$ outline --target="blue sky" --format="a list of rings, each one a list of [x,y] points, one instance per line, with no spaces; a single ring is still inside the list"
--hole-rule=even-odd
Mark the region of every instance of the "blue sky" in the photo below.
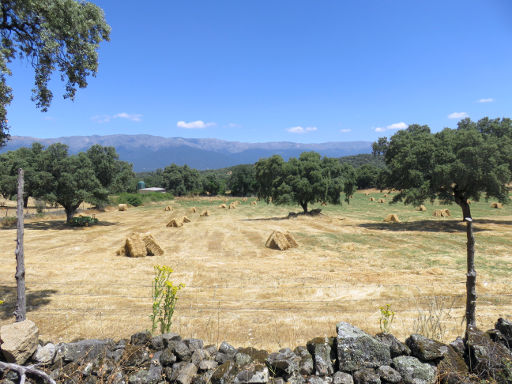
[[[26,61],[11,63],[13,75],[8,81],[14,90],[14,99],[8,111],[11,134],[46,138],[71,135],[148,134],[170,137],[206,137],[249,142],[278,141],[311,142],[373,140],[381,136],[388,136],[411,123],[428,124],[434,131],[455,126],[460,117],[512,117],[512,2],[508,0],[420,1],[379,0],[355,1],[325,0],[238,0],[134,1],[96,0],[112,28],[111,41],[101,46],[98,76],[90,80],[88,88],[80,90],[74,102],[62,99],[62,86],[57,73],[52,84],[55,96],[49,112],[41,113],[30,100],[34,72]]]

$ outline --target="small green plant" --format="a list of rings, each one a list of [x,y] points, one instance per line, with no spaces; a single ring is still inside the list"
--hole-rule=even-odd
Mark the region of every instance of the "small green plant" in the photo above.
[[[36,212],[39,214],[43,214],[46,207],[46,202],[43,200],[36,200],[35,203]]]
[[[163,265],[164,266],[154,265],[155,277],[152,284],[152,298],[153,300],[152,313],[150,317],[152,322],[152,333],[154,334],[159,324],[161,333],[169,333],[172,322],[172,318],[178,297],[177,296],[179,291],[184,288],[184,284],[174,285],[170,280],[170,275],[174,272],[170,267]]]
[[[0,219],[0,228],[12,228],[16,227],[17,223],[17,217],[15,216],[7,216],[2,219]]]
[[[70,222],[70,225],[76,227],[85,227],[94,225],[98,223],[98,219],[96,217],[84,216],[76,216],[78,217],[73,217]]]
[[[380,326],[381,332],[385,333],[389,333],[391,327],[395,316],[395,312],[391,310],[391,306],[390,304],[386,304],[385,306],[380,307],[380,312],[381,316],[380,319]]]

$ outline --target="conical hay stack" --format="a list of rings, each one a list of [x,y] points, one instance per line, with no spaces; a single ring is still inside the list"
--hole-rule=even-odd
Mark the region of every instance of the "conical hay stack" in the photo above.
[[[327,205],[324,201],[323,203],[322,201],[321,206],[326,206]]]
[[[171,211],[174,209],[169,205],[167,206],[166,206],[164,210],[167,211]]]
[[[164,254],[164,252],[161,247],[157,244],[153,236],[148,232],[148,233],[143,234],[143,238],[142,239],[145,245],[145,248],[148,256],[159,256]]]
[[[173,218],[167,225],[167,227],[181,227],[183,226],[183,222],[182,219]]]
[[[439,209],[441,210],[436,210],[433,212],[433,216],[438,217],[448,217],[452,215],[448,209]]]
[[[443,212],[443,216],[446,217],[450,217],[451,215],[450,211],[448,210],[450,209],[444,209],[442,210]]]
[[[386,194],[384,194],[384,198],[387,198],[389,196]]]
[[[225,208],[227,208],[226,204],[222,204],[218,206],[220,207],[219,208],[227,209]]]
[[[208,210],[204,210],[200,215],[200,216],[205,217],[205,216],[209,216],[209,214]]]
[[[426,211],[427,209],[424,205],[421,205],[415,209],[418,211]]]
[[[190,223],[191,221],[188,217],[184,216],[182,219],[182,222],[185,223]]]
[[[243,202],[247,202],[248,198],[246,197],[245,196],[242,200]]]
[[[497,202],[493,202],[491,205],[491,209],[492,208],[500,209],[504,207],[503,206],[502,203]]]
[[[381,199],[378,200],[378,203],[384,203],[385,201],[385,200],[381,198]]]
[[[116,253],[120,255],[131,257],[142,257],[146,256],[146,249],[145,244],[142,238],[139,233],[133,233],[127,237],[125,243]]]
[[[193,207],[189,210],[193,213],[196,213],[197,209],[196,211],[196,207]]]
[[[370,199],[369,200],[373,202],[374,200],[375,202],[375,198],[374,197],[370,197]]]
[[[128,205],[126,204],[119,204],[118,206],[118,210],[121,211],[126,211],[128,209]]]
[[[278,250],[285,250],[290,248],[297,247],[298,245],[294,238],[288,233],[278,232],[280,231],[274,231],[269,237],[266,242],[265,247]]]
[[[468,199],[467,202],[467,204],[471,205],[470,204],[472,203],[471,200]]]
[[[237,207],[236,203],[232,203],[230,204],[229,205],[229,209],[236,209],[236,205]]]
[[[257,202],[256,201],[253,201],[252,200],[251,205],[256,206],[257,204]]]
[[[367,192],[365,192],[365,196],[369,196],[369,193]]]
[[[390,222],[399,223],[401,222],[396,214],[388,214],[384,220],[384,222]]]

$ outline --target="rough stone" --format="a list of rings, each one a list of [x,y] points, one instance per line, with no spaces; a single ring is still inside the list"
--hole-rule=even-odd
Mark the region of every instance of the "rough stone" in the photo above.
[[[177,334],[173,333],[167,333],[161,335],[163,340],[164,346],[164,347],[168,347],[170,343],[170,342],[177,341],[181,341],[181,336]]]
[[[366,368],[376,368],[383,365],[389,365],[391,362],[390,348],[385,344],[356,327],[344,322],[337,323],[337,355],[339,363],[339,370],[347,372],[352,372]]]
[[[418,334],[414,334],[406,339],[406,344],[411,350],[411,355],[419,359],[424,362],[436,362],[440,361],[447,352],[449,348],[444,344],[435,340],[430,339]]]
[[[252,361],[251,356],[250,356],[247,354],[239,352],[237,352],[234,357],[235,363],[239,366],[244,366],[248,364]]]
[[[215,361],[220,365],[224,364],[225,362],[229,361],[230,357],[230,356],[226,354],[221,352],[216,352],[214,356],[215,356]]]
[[[146,331],[147,332],[139,332],[132,335],[130,339],[130,343],[133,345],[149,345],[152,337],[150,332]]]
[[[176,356],[175,356],[170,348],[167,348],[163,350],[161,355],[160,356],[160,364],[163,366],[172,366],[177,360]]]
[[[19,364],[23,364],[33,355],[37,348],[39,332],[35,323],[30,320],[26,320],[24,321],[5,325],[0,328],[0,338],[3,342],[0,347],[1,350],[7,362]]]
[[[194,364],[190,363],[184,363],[184,364],[180,366],[180,368],[176,370],[176,376],[175,380],[177,384],[191,384],[192,380],[194,376],[197,372],[197,368]],[[174,366],[173,369],[174,371]]]
[[[191,351],[193,351],[203,349],[203,347],[204,345],[202,340],[198,339],[184,339],[183,341]]]
[[[400,356],[393,359],[393,367],[399,372],[402,377],[404,384],[434,384],[436,381],[436,368],[427,363],[423,363],[415,357],[411,356]]]
[[[181,341],[175,341],[171,343],[170,342],[169,347],[177,357],[178,361],[189,361],[191,357],[192,353],[192,352],[185,342]]]
[[[461,337],[457,337],[456,339],[449,344],[460,356],[463,356],[465,352],[465,346],[464,341]]]
[[[219,352],[223,353],[230,356],[234,356],[235,355],[237,351],[235,347],[224,341],[223,341],[219,347]]]
[[[49,343],[43,346],[39,345],[38,344],[36,351],[32,357],[32,358],[36,364],[38,364],[47,365],[52,363],[54,358],[56,354],[57,349],[55,345],[51,343]]]
[[[403,379],[402,378],[399,372],[389,366],[382,366],[377,369],[377,373],[380,377],[383,382],[392,384],[397,383],[401,383],[399,382]]]
[[[294,373],[298,372],[300,358],[292,352],[292,350],[288,348],[285,348],[276,353],[271,353],[267,358],[266,362],[272,372],[275,373],[275,376],[280,376],[289,381],[289,379]]]
[[[354,384],[352,375],[349,374],[344,372],[338,371],[333,375],[333,384]]]
[[[100,340],[93,339],[89,340],[85,340],[71,343],[62,343],[57,346],[57,350],[56,357],[62,358],[65,363],[69,362],[86,361],[90,361],[95,359],[99,356],[105,356],[109,348],[113,346],[114,344],[112,340]]]
[[[267,351],[263,350],[259,350],[255,348],[251,347],[247,347],[245,348],[239,348],[238,351],[239,353],[243,353],[250,356],[251,360],[258,363],[265,364],[266,359],[267,359],[269,354]]]
[[[243,370],[238,373],[234,381],[234,384],[264,384],[268,383],[269,379],[269,372],[267,367],[258,364],[252,368]]]
[[[197,366],[198,368],[201,362],[201,361],[206,360],[210,358],[210,354],[205,350],[203,349],[195,349],[191,357],[191,362]]]
[[[235,366],[234,362],[228,360],[223,364],[217,367],[211,378],[212,384],[228,384],[232,379],[232,374],[236,373]]]
[[[319,376],[323,376],[332,375],[334,371],[331,359],[331,347],[333,344],[334,338],[321,337],[320,338],[316,338],[307,342],[307,348],[309,352],[313,357],[314,366],[315,374]]]
[[[307,384],[326,384],[326,382],[323,377],[318,377],[320,376],[312,375],[314,376],[310,376],[307,380]]]
[[[391,334],[387,333],[380,333],[375,336],[375,338],[384,344],[388,345],[390,349],[391,357],[392,358],[399,356],[406,355],[410,355],[411,351],[407,345],[399,341],[396,337]]]
[[[202,372],[202,373],[195,376],[192,381],[192,384],[210,384],[211,382],[211,376],[213,375],[214,371],[212,370],[207,370],[209,371]]]
[[[455,348],[450,345],[447,352],[444,357],[440,362],[437,367],[439,373],[438,375],[442,383],[451,384],[455,384],[463,382],[464,378],[468,377],[468,368],[465,361]]]
[[[153,337],[152,337],[150,341],[150,345],[153,350],[161,351],[162,350],[166,347],[164,343],[164,340],[162,335],[158,335]]]
[[[210,360],[205,360],[201,361],[198,368],[200,369],[198,370],[202,372],[206,371],[213,370],[217,368],[218,364],[216,361]]]
[[[507,320],[500,317],[495,325],[495,329],[499,330],[504,337],[506,341],[506,346],[507,344],[508,348],[512,350],[512,321]]]
[[[147,362],[149,362],[150,358],[148,351],[142,346],[127,345],[124,350],[122,359],[125,363],[125,365],[132,367],[139,367],[143,366]]]
[[[354,383],[357,384],[381,384],[380,376],[376,373],[374,369],[370,368],[364,368],[364,369],[356,371],[353,375]]]
[[[156,384],[162,381],[162,366],[156,366],[152,365],[149,369],[143,369],[131,375],[128,379],[128,384]]]
[[[299,373],[302,375],[310,375],[313,373],[314,367],[313,357],[311,355],[308,351],[306,347],[302,346],[301,346],[294,348],[294,353],[300,358],[299,367]]]

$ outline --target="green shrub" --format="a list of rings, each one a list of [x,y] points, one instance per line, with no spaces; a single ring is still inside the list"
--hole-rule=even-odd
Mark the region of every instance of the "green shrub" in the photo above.
[[[70,225],[76,227],[85,227],[94,225],[98,223],[99,222],[97,218],[96,217],[84,216],[76,216],[78,217],[73,217],[70,222]]]
[[[5,228],[12,228],[17,226],[17,217],[15,216],[10,216],[0,219],[0,227]]]
[[[128,204],[136,207],[137,206],[139,206],[143,204],[143,202],[142,198],[138,195],[134,194],[130,194],[127,198],[127,202]]]

